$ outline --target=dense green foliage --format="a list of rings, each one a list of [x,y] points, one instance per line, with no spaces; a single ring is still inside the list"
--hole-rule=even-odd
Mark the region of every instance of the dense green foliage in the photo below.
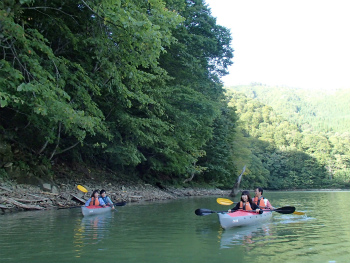
[[[260,185],[272,189],[320,188],[335,187],[349,187],[350,183],[350,175],[349,171],[350,163],[349,133],[313,132],[309,129],[305,131],[301,131],[296,124],[292,124],[286,120],[274,110],[270,107],[260,102],[256,99],[249,98],[242,93],[238,93],[231,88],[228,93],[232,106],[236,107],[239,117],[241,142],[251,151],[245,156],[247,164],[248,162],[249,175],[243,183],[246,188],[250,185]],[[295,107],[300,107],[297,103]]]
[[[196,179],[216,183],[231,183],[234,178],[230,177],[236,166],[230,162],[234,154],[229,146],[233,137],[235,120],[235,114],[224,101],[224,94],[220,77],[227,74],[227,68],[232,62],[231,36],[226,28],[219,26],[202,0],[153,0],[143,1],[121,0],[82,1],[5,0],[0,3],[0,46],[2,58],[0,62],[0,123],[1,139],[12,144],[12,152],[19,150],[23,155],[8,161],[28,167],[40,164],[81,162],[93,164],[129,174],[136,174],[148,181],[154,181],[159,179],[181,181],[196,174]],[[220,151],[226,160],[222,163],[214,153],[217,142],[228,146]]]
[[[349,112],[350,96],[350,89],[320,90],[311,90],[281,87],[266,86],[258,84],[247,86],[234,86],[229,89],[246,94],[248,98],[256,99],[265,104],[272,107],[279,114],[292,123],[296,124],[302,131],[328,132],[332,131],[337,132],[348,132],[350,129],[350,116]]]
[[[82,0],[78,1],[2,0],[0,6],[0,177],[6,176],[7,171],[19,171],[24,177],[43,176],[45,169],[65,166],[72,167],[77,164],[97,167],[130,176],[137,176],[145,181],[177,184],[192,181],[223,187],[231,187],[240,169],[247,164],[247,171],[243,181],[244,189],[259,185],[273,189],[330,187],[349,185],[350,137],[348,133],[337,134],[331,131],[346,131],[348,116],[345,106],[349,103],[346,91],[340,91],[333,96],[305,96],[298,91],[256,87],[237,88],[250,95],[235,93],[226,94],[219,77],[225,76],[232,59],[231,36],[227,29],[218,25],[203,0]],[[262,98],[263,104],[251,98]]]

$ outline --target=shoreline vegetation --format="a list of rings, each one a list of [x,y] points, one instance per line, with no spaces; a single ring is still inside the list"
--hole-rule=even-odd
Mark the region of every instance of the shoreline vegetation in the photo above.
[[[187,188],[163,187],[163,189],[149,184],[143,184],[139,183],[126,185],[94,181],[89,179],[89,182],[80,182],[89,192],[85,194],[77,189],[78,183],[73,183],[56,182],[54,186],[51,186],[51,190],[42,187],[25,184],[19,184],[13,181],[2,182],[0,185],[0,214],[6,214],[16,212],[34,210],[67,209],[83,205],[83,201],[87,201],[93,190],[98,189],[98,190],[105,189],[108,195],[114,203],[124,201],[128,203],[137,202],[167,200],[175,199],[188,196],[228,196],[231,190],[227,190],[204,188]],[[49,188],[49,183],[44,186]]]
[[[96,189],[105,189],[115,202],[123,201],[132,202],[171,199],[181,196],[221,195],[221,191],[214,188],[231,189],[244,165],[248,166],[239,188],[244,189],[259,185],[265,189],[293,189],[350,188],[350,138],[348,116],[349,94],[346,90],[328,94],[310,94],[280,87],[271,87],[255,83],[248,86],[224,87],[221,79],[227,74],[233,57],[232,37],[228,28],[218,25],[205,1],[128,1],[121,3],[113,1],[54,1],[23,0],[19,1],[0,1],[0,49],[2,55],[0,69],[0,211],[39,210],[56,207],[63,208],[80,205]],[[81,184],[90,191],[85,195],[75,188]]]
[[[105,189],[113,202],[115,203],[124,201],[128,203],[147,202],[165,200],[173,200],[184,197],[197,196],[218,196],[229,197],[231,190],[224,190],[216,188],[192,187],[179,187],[158,185],[154,186],[149,184],[140,182],[119,183],[113,183],[105,181],[93,180],[78,180],[69,182],[62,180],[57,180],[54,184],[46,183],[40,186],[26,184],[22,184],[8,180],[0,183],[0,215],[17,212],[35,210],[67,209],[82,206],[87,201],[94,189],[100,190]],[[291,189],[283,191],[349,191],[350,189]],[[85,194],[76,188],[79,184],[84,186],[89,191]],[[278,190],[266,190],[272,192]]]

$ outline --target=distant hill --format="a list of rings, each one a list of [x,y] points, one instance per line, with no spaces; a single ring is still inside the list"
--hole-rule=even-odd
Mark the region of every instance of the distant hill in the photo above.
[[[301,131],[336,132],[346,132],[350,131],[350,90],[348,89],[325,91],[308,90],[284,87],[274,87],[257,84],[257,85],[227,87],[228,90],[232,90],[244,93],[247,97],[256,99],[265,104],[272,107],[276,112],[292,123],[296,124]]]

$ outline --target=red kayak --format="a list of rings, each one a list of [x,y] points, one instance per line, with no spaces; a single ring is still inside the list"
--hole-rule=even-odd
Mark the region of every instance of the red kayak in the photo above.
[[[230,213],[218,213],[219,220],[221,225],[224,229],[238,226],[242,226],[251,225],[268,220],[272,218],[272,212],[270,211],[266,211],[266,210],[261,214],[257,213],[254,211],[249,211],[237,210],[237,211]]]

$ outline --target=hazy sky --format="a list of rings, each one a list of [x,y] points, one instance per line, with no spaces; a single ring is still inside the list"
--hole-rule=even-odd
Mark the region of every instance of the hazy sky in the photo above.
[[[205,0],[212,12],[213,16],[217,18],[217,24],[230,28],[232,37],[232,46],[234,50],[234,65],[230,67],[230,74],[222,79],[226,85],[247,84],[254,82],[259,82],[265,84],[307,88],[350,88],[350,0]]]

